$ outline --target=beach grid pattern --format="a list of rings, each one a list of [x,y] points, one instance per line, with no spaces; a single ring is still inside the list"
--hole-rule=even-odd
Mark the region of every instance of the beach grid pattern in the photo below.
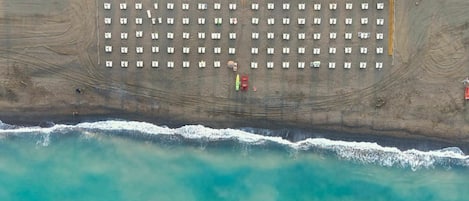
[[[388,53],[388,16],[390,11],[387,7],[389,2],[384,0],[340,1],[331,0],[299,1],[250,1],[246,0],[226,1],[198,1],[170,0],[152,1],[148,0],[136,1],[121,1],[105,0],[98,8],[97,24],[98,28],[98,56],[100,65],[105,67],[138,68],[188,68],[225,67],[227,62],[232,60],[254,69],[259,68],[273,69],[278,68],[288,69],[293,68],[341,68],[345,69],[356,68],[362,69],[373,68],[380,70],[391,65],[391,57]]]

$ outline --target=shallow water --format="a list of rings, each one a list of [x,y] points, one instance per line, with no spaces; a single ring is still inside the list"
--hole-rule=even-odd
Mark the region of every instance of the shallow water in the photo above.
[[[0,130],[0,200],[256,200],[427,200],[468,200],[469,168],[465,165],[468,159],[462,154],[456,163],[449,157],[441,162],[434,162],[433,165],[409,166],[394,163],[387,165],[376,160],[358,160],[360,155],[368,159],[367,152],[358,152],[352,149],[340,149],[344,152],[352,150],[354,157],[346,157],[333,149],[323,148],[317,146],[281,145],[277,142],[257,141],[247,133],[236,133],[237,137],[219,138],[237,131],[210,130],[203,127],[189,127],[158,137],[142,133],[152,131],[148,124],[144,130],[132,129],[136,124],[121,122],[113,123],[122,124],[120,128],[103,126],[104,122],[94,124],[52,129],[31,128]],[[204,134],[213,132],[222,134],[216,138],[210,139]],[[158,127],[160,133],[169,128]],[[382,158],[391,156],[381,153]],[[346,142],[328,142],[337,144]]]

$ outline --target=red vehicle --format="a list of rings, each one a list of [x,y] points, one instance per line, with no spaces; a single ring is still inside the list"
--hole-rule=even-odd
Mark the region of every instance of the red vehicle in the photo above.
[[[247,91],[248,89],[248,81],[249,79],[247,75],[243,75],[241,78],[241,90]]]
[[[465,100],[469,100],[469,87],[465,87]]]

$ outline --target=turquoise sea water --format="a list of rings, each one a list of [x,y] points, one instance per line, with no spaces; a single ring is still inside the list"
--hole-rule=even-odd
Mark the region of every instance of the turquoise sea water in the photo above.
[[[325,140],[288,143],[276,138],[266,137],[234,130],[216,130],[198,126],[170,129],[147,124],[126,122],[98,122],[73,126],[57,126],[48,129],[36,128],[5,128],[0,131],[0,200],[184,200],[320,200],[324,201],[341,200],[439,200],[469,200],[469,169],[466,155],[454,151],[420,152],[416,151],[404,152],[370,143],[351,143]]]

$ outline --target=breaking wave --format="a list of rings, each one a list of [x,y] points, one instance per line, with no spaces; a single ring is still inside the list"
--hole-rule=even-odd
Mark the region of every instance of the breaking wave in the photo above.
[[[68,125],[58,124],[47,128],[37,127],[21,127],[5,124],[0,121],[0,136],[4,137],[9,135],[30,134],[43,134],[37,144],[44,146],[48,146],[50,142],[50,134],[63,134],[72,131],[77,131],[84,134],[91,133],[108,133],[114,135],[135,135],[158,136],[176,136],[188,140],[192,140],[196,141],[201,140],[205,142],[232,141],[239,143],[256,146],[257,145],[268,145],[272,144],[297,151],[309,151],[323,153],[330,153],[341,159],[353,161],[366,164],[375,164],[387,167],[396,167],[409,168],[416,170],[423,168],[443,167],[447,168],[456,167],[469,167],[469,156],[464,154],[458,147],[451,147],[443,149],[430,151],[422,151],[414,149],[405,150],[401,150],[395,147],[387,147],[371,142],[354,142],[335,140],[331,140],[323,138],[310,138],[295,142],[289,141],[280,137],[272,136],[268,136],[268,130],[260,130],[261,134],[235,129],[216,129],[205,127],[201,125],[189,125],[178,128],[170,128],[143,122],[129,121],[109,120],[86,123],[80,123],[76,125]]]

